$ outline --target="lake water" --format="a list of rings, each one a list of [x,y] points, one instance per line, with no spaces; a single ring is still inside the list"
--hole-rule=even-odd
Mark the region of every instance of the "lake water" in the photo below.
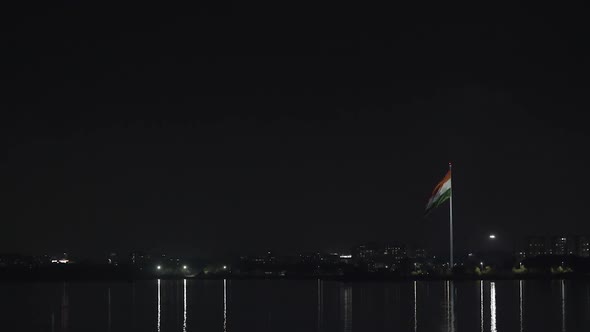
[[[33,283],[0,283],[0,331],[162,331],[392,331],[499,331],[503,332],[524,331],[590,331],[590,282],[570,280],[536,281],[475,281],[455,282],[441,281],[344,283],[335,281],[253,280],[155,280],[147,281],[111,283],[105,282]]]

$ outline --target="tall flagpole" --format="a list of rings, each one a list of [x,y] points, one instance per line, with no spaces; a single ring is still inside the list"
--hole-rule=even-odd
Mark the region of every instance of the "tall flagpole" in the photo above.
[[[452,199],[453,195],[452,182],[452,165],[449,161],[449,170],[451,177],[451,191],[449,199],[449,211],[450,241],[450,269],[451,273],[452,273],[454,265],[453,254],[453,208]]]

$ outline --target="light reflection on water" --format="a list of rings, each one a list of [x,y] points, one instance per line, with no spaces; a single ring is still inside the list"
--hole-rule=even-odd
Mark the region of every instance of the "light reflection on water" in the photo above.
[[[186,332],[187,330],[187,281],[185,278],[183,281],[183,332]]]
[[[63,282],[63,292],[61,306],[61,330],[62,332],[66,332],[68,331],[69,311],[69,303],[67,291],[67,284]]]
[[[157,281],[157,331],[160,332],[161,330],[161,281],[159,278]]]
[[[565,284],[565,280],[561,280],[560,282],[560,286],[561,312],[561,322],[562,326],[561,331],[564,332],[566,331],[566,308],[565,310],[566,304]]]
[[[111,289],[110,286],[107,290],[107,302],[108,310],[107,327],[107,331],[110,332],[111,330]]]
[[[225,278],[223,281],[223,331],[226,332],[227,330],[227,281]]]
[[[219,331],[314,331],[331,332],[354,331],[399,331],[403,332],[454,331],[518,332],[531,331],[590,331],[590,281],[519,281],[361,282],[262,280],[181,280],[159,280],[128,283],[90,283],[0,284],[0,331],[55,331],[66,332],[89,331],[157,331],[162,332]],[[554,292],[548,291],[552,283],[556,287]]]
[[[496,289],[495,282],[491,281],[493,282],[490,282],[490,331],[493,332],[497,332],[496,310]]]
[[[322,280],[318,278],[317,283],[317,331],[321,331],[322,329],[323,313],[322,315],[323,309],[323,295]]]
[[[484,281],[482,280],[479,281],[480,287],[480,292],[479,290],[480,298],[480,331],[483,332],[484,330]]]
[[[352,331],[353,309],[353,298],[352,287],[349,283],[343,286],[341,292],[341,302],[343,306],[343,331],[348,332]]]
[[[523,280],[519,280],[519,327],[520,327],[519,331],[522,332],[524,331],[524,313],[523,309],[524,305],[523,291],[524,286],[524,282]]]
[[[417,281],[414,281],[413,283],[414,307],[414,332],[418,331],[417,330],[418,323],[417,318]]]

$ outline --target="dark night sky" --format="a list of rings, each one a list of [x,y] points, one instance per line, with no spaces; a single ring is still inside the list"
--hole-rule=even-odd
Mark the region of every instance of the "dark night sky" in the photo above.
[[[440,250],[447,247],[447,205],[424,221],[423,212],[432,187],[444,176],[448,161],[454,161],[454,200],[457,248],[480,249],[491,231],[508,250],[525,235],[590,234],[588,211],[590,176],[589,135],[585,113],[589,108],[587,31],[582,7],[523,7],[488,3],[479,7],[422,4],[388,6],[358,2],[259,4],[243,2],[180,8],[163,3],[122,7],[116,2],[70,1],[6,8],[1,33],[3,60],[1,80],[0,183],[0,252],[36,253],[66,251],[83,255],[136,249],[209,254],[256,253],[270,248],[282,254],[303,250],[340,250],[365,241],[399,241]]]

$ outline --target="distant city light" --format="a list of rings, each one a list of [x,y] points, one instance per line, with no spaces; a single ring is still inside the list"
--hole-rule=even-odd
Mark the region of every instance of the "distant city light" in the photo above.
[[[62,259],[53,259],[52,258],[51,263],[58,264],[65,264],[69,263],[69,260],[64,258]]]
[[[490,235],[489,236],[490,239],[494,239],[497,237],[493,234],[492,234]]]
[[[342,259],[348,259],[352,258],[352,255],[340,255],[339,257]]]
[[[159,265],[155,268],[157,268],[157,270],[161,270],[161,266]]]

